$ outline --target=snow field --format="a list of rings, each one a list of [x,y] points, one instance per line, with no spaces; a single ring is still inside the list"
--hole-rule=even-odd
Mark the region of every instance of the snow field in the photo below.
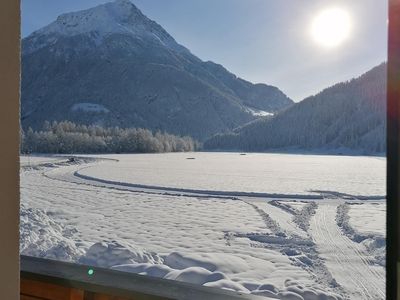
[[[173,271],[168,278],[173,278],[175,267],[186,275],[176,277],[181,280],[186,279],[191,273],[220,272],[225,280],[220,284],[226,288],[250,292],[243,284],[253,283],[257,287],[266,283],[271,284],[278,290],[285,289],[284,281],[290,278],[311,283],[306,272],[290,265],[290,261],[278,252],[252,248],[247,238],[235,238],[228,247],[223,235],[228,232],[269,232],[260,216],[255,213],[252,207],[240,201],[216,199],[205,199],[139,194],[74,184],[39,176],[38,171],[28,171],[21,174],[22,187],[21,194],[23,201],[27,206],[32,207],[51,220],[56,219],[59,227],[75,227],[77,232],[68,240],[80,250],[64,259],[108,267],[130,264],[144,263],[154,272],[161,274],[158,266],[153,267],[154,262],[167,261],[160,268],[168,267]],[[26,241],[23,254],[54,258],[61,257],[53,253],[52,246],[39,253],[32,250],[34,242]],[[98,249],[108,248],[110,243],[124,245],[104,252]],[[50,169],[49,173],[70,168],[75,166],[67,166],[59,169]],[[28,235],[32,230],[23,226],[22,230]],[[41,226],[47,227],[47,223],[37,225],[37,231],[41,231]],[[62,237],[63,230],[59,229],[57,236]],[[142,255],[151,252],[143,249],[152,249],[151,255]],[[158,259],[142,259],[147,256]],[[170,263],[174,256],[176,263]],[[33,210],[32,217],[37,213]],[[49,235],[54,235],[50,230]]]
[[[110,161],[79,171],[80,174],[106,180],[154,186],[201,190],[249,192],[256,192],[273,194],[298,195],[311,195],[315,190],[345,193],[352,195],[382,196],[386,194],[385,185],[386,159],[378,157],[356,157],[311,155],[269,154],[252,153],[242,156],[237,153],[204,153],[199,152],[190,154],[180,153],[156,154],[121,155],[112,155],[100,156],[119,160],[119,162]],[[188,161],[188,157],[195,158]]]
[[[94,176],[93,170],[118,165],[115,161],[98,161],[87,159],[69,163],[65,161],[52,164],[37,162],[38,166],[23,169],[21,173],[21,249],[23,254],[77,262],[92,265],[113,268],[118,270],[245,292],[277,299],[383,299],[384,287],[384,267],[375,263],[368,244],[355,242],[347,237],[335,220],[338,208],[345,201],[338,199],[319,201],[303,201],[265,199],[246,197],[218,197],[149,189],[133,189],[128,186],[89,180],[76,176],[77,172],[87,172]],[[123,161],[126,156],[105,156]],[[131,169],[137,173],[136,165],[132,165]],[[384,209],[379,209],[378,214],[384,214]],[[193,174],[201,171],[194,169]],[[383,205],[381,201],[375,205]]]
[[[368,235],[368,234],[377,235],[384,237],[386,234],[386,203],[369,203],[355,204],[351,205],[348,213],[350,226],[360,233]]]

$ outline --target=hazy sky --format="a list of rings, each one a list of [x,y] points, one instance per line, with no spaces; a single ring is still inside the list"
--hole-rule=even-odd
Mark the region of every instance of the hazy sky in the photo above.
[[[238,76],[255,83],[261,82],[277,86],[296,102],[333,84],[359,75],[387,59],[387,0],[381,0],[165,0],[131,0],[143,13],[160,24],[180,43],[203,60],[211,60],[222,65]],[[22,0],[22,33],[23,37],[55,20],[59,14],[88,8],[109,1],[105,0]],[[336,48],[325,48],[317,44],[311,37],[310,29],[313,18],[323,9],[337,7],[348,12],[351,18],[351,30],[349,38]]]

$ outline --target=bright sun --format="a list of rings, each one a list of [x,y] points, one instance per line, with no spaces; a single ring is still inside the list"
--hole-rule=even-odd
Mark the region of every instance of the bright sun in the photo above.
[[[311,29],[311,33],[313,38],[316,42],[322,46],[329,48],[336,47],[340,45],[349,37],[351,29],[351,19],[349,13],[345,10],[338,8],[331,8],[322,11],[315,17],[312,23]]]

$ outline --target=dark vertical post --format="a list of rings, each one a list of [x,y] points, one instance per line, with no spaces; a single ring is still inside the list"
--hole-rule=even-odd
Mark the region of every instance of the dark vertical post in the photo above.
[[[400,222],[399,218],[400,214],[399,207],[400,194],[399,179],[399,163],[400,145],[399,140],[400,128],[400,111],[399,107],[400,103],[400,0],[389,0],[389,35],[388,58],[388,74],[387,97],[388,97],[387,108],[387,202],[387,299],[400,299],[398,296],[398,286],[397,286],[399,267],[400,249],[399,244]]]
[[[20,42],[19,37],[19,1],[15,0],[0,0],[0,101],[1,105],[0,114],[0,236],[2,240],[0,250],[0,262],[1,266],[0,277],[0,299],[6,299],[15,300],[19,299],[19,252],[18,248],[19,200],[19,188],[18,184],[19,178],[19,81],[20,77],[19,70],[19,46]]]

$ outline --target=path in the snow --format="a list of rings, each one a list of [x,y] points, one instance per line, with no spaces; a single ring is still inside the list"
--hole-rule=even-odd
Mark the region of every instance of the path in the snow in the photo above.
[[[339,285],[326,266],[324,261],[320,256],[315,245],[311,240],[307,232],[299,228],[292,220],[295,213],[300,213],[300,211],[287,211],[274,200],[266,202],[256,201],[243,201],[253,207],[263,219],[267,226],[275,236],[259,234],[260,235],[251,234],[247,236],[250,240],[261,243],[259,246],[277,250],[291,259],[294,265],[298,266],[310,273],[311,277],[317,282],[324,285],[328,289],[334,291],[338,294],[344,295],[344,289]]]
[[[352,299],[385,299],[385,287],[384,268],[375,266],[371,264],[367,257],[368,255],[362,247],[363,246],[352,241],[342,233],[335,220],[336,210],[338,204],[327,202],[320,204],[310,224],[310,232],[320,254],[325,260],[329,270],[338,283],[345,289]]]

